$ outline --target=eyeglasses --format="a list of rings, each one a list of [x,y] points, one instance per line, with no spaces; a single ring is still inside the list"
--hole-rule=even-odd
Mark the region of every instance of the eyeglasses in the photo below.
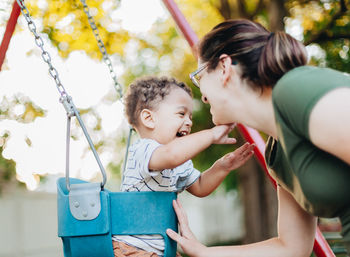
[[[208,63],[204,65],[193,72],[189,74],[189,76],[194,85],[199,88],[200,86],[199,82],[200,80],[200,76],[198,74],[206,68],[208,67],[209,63]],[[238,64],[237,60],[232,60],[232,65],[236,65]],[[220,59],[221,60],[222,60],[227,57],[229,56],[226,56]]]
[[[204,69],[208,67],[208,64],[206,64],[204,65],[193,72],[189,74],[189,76],[194,85],[199,88],[199,84],[200,78],[199,73],[204,70]]]

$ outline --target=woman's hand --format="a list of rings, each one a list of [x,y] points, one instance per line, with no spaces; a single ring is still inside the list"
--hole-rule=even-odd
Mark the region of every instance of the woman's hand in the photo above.
[[[177,216],[179,223],[180,234],[178,234],[174,231],[170,229],[167,229],[166,232],[169,237],[179,243],[184,252],[188,255],[192,257],[202,256],[205,251],[206,247],[199,242],[198,242],[196,238],[192,232],[189,227],[188,222],[187,216],[179,200],[178,199],[173,201],[173,206]]]
[[[180,234],[175,233],[173,230],[167,229],[168,236],[179,243],[185,253],[192,257],[226,257],[230,256],[243,257],[282,257],[310,256],[312,250],[317,223],[317,218],[303,210],[299,204],[295,200],[291,194],[284,189],[278,187],[279,212],[278,215],[278,237],[248,245],[207,247],[198,242],[189,227],[186,214],[179,201],[180,200],[173,201],[173,205],[179,221],[180,229]]]
[[[242,166],[245,162],[249,160],[254,153],[255,144],[251,144],[247,141],[246,143],[234,151],[229,153],[228,153],[215,162],[213,165],[216,169],[221,170],[223,170],[229,172]]]

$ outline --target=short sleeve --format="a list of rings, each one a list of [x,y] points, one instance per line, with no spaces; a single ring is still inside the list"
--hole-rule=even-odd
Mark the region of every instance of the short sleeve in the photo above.
[[[180,192],[190,187],[200,176],[200,171],[194,168],[193,164],[191,160],[187,161],[181,165],[173,169],[174,175],[176,176],[175,180],[176,182],[175,186],[178,192]]]
[[[149,163],[152,155],[155,150],[156,149],[161,145],[157,141],[149,139],[143,139],[138,142],[138,143],[134,145],[134,150],[133,148],[134,154],[133,158],[135,161],[135,166],[139,168],[137,169],[143,177],[151,176],[155,176],[159,174],[159,171],[149,171]]]
[[[273,90],[272,96],[276,119],[281,119],[283,123],[297,134],[301,136],[305,136],[309,140],[309,117],[312,110],[316,103],[327,93],[334,89],[341,87],[350,87],[350,77],[340,72],[331,69],[308,66],[304,66],[294,69],[285,74],[278,82],[275,86]]]

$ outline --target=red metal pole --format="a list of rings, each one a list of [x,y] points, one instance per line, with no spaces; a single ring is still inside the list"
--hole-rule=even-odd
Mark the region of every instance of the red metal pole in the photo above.
[[[335,257],[335,255],[330,247],[328,243],[325,239],[322,233],[319,228],[317,228],[315,236],[315,240],[313,249],[316,256],[319,257]]]
[[[0,46],[0,71],[5,58],[8,47],[15,28],[16,26],[18,17],[20,13],[20,8],[15,0],[13,4],[12,11],[9,20],[8,20],[5,32]]]
[[[264,170],[266,174],[276,189],[277,186],[276,181],[273,179],[268,171],[264,156],[265,148],[265,142],[257,130],[247,127],[241,124],[238,124],[237,127],[245,139],[250,143],[254,143],[256,146],[254,150],[255,151],[255,155],[258,160],[258,161]]]
[[[195,32],[194,32],[184,16],[174,1],[169,1],[163,0],[163,2],[172,16],[180,30],[189,44],[195,57],[197,57],[197,53],[196,44],[198,42],[198,38]]]
[[[163,1],[176,23],[188,42],[194,52],[194,55],[197,56],[196,47],[196,43],[198,42],[198,38],[181,12],[173,0],[163,0]],[[265,143],[258,131],[254,129],[245,126],[241,124],[238,124],[238,128],[242,135],[249,143],[256,143],[255,154],[259,162],[275,187],[276,187],[276,182],[270,175],[267,168],[264,156],[265,148]],[[315,235],[314,252],[318,257],[335,257],[335,256],[328,243],[323,236],[318,227]]]

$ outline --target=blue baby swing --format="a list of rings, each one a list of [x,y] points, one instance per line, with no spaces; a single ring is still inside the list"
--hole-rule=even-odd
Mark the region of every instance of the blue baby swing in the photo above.
[[[161,234],[165,241],[164,257],[174,257],[176,253],[176,242],[170,239],[165,232],[168,227],[177,231],[177,219],[172,206],[172,200],[176,199],[176,193],[166,192],[111,192],[104,189],[107,179],[106,173],[78,111],[61,83],[57,70],[53,67],[49,53],[44,48],[44,43],[41,37],[36,31],[36,27],[23,0],[16,0],[28,24],[28,28],[35,35],[35,42],[42,52],[42,59],[49,65],[49,73],[54,80],[60,95],[60,101],[63,105],[67,113],[66,167],[66,176],[58,179],[57,186],[58,236],[62,238],[64,257],[114,257],[111,235]],[[69,177],[69,157],[70,125],[73,115],[77,118],[98,164],[103,178],[101,183],[92,183]],[[81,0],[86,14],[104,60],[108,67],[118,93],[122,98],[122,89],[116,78],[111,62],[104,45],[99,35],[97,27],[85,1]],[[131,134],[130,130],[123,168],[124,172],[127,154]]]

